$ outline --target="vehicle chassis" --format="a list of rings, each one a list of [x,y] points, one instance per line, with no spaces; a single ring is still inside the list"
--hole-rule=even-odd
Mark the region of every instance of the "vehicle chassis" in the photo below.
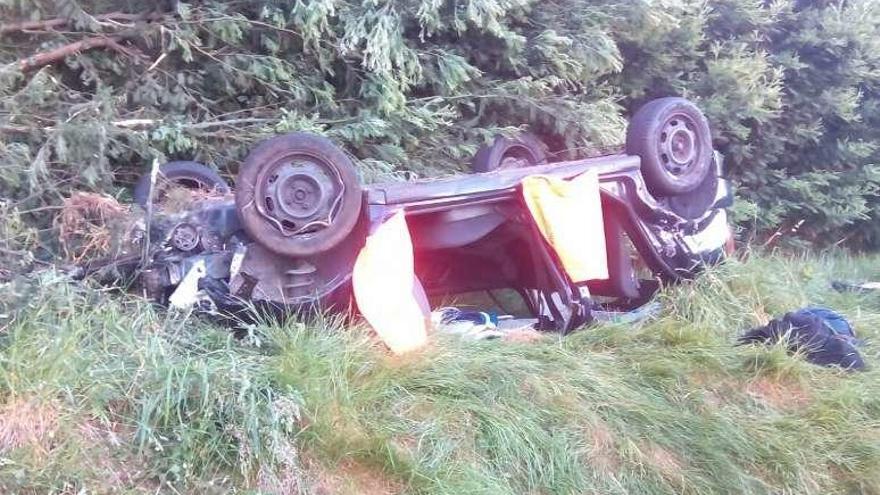
[[[396,212],[403,211],[412,236],[416,274],[429,295],[513,288],[520,293],[539,325],[566,333],[590,321],[601,297],[612,307],[630,309],[646,301],[662,283],[693,277],[704,263],[716,261],[722,254],[727,226],[725,209],[732,199],[726,181],[718,178],[713,203],[700,218],[689,220],[675,213],[663,199],[658,200],[649,192],[640,170],[640,157],[621,154],[432,180],[366,185],[360,219],[345,241],[323,253],[296,258],[276,254],[244,232],[235,203],[230,196],[200,200],[182,213],[149,215],[146,260],[117,260],[117,266],[126,266],[136,274],[142,294],[163,303],[199,261],[207,268],[199,284],[202,308],[233,314],[253,304],[281,311],[300,311],[321,307],[344,310],[351,307],[351,275],[355,260],[369,232]],[[541,235],[524,204],[519,184],[525,177],[537,174],[568,180],[590,170],[598,173],[610,278],[575,285],[565,273],[557,257]],[[631,245],[655,277],[641,281],[635,273]],[[720,175],[720,158],[716,153],[713,174]]]

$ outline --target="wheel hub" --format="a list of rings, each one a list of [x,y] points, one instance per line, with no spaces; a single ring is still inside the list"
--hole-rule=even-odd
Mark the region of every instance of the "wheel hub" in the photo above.
[[[170,242],[175,248],[186,252],[191,251],[197,247],[199,242],[199,232],[193,225],[186,223],[181,223],[175,227],[170,238]]]
[[[660,156],[667,171],[675,175],[681,175],[692,168],[699,151],[699,147],[695,131],[695,124],[685,115],[674,115],[668,119],[662,129],[659,145]]]
[[[293,218],[306,219],[315,215],[321,207],[325,194],[321,183],[314,175],[299,172],[288,175],[277,184],[271,194],[275,199],[275,203],[279,205],[284,214]]]
[[[327,227],[332,221],[332,216],[342,194],[342,185],[335,171],[329,166],[319,161],[314,161],[308,158],[296,158],[268,167],[266,171],[258,180],[256,197],[260,200],[260,212],[269,220],[285,235],[291,235],[307,230],[312,231]]]

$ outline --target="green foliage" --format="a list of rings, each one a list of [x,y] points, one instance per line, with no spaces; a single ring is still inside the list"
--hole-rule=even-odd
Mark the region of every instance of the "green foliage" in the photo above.
[[[120,193],[155,159],[186,158],[210,163],[229,175],[256,141],[274,133],[302,129],[331,136],[359,158],[363,177],[428,176],[460,172],[479,145],[496,133],[528,128],[544,137],[560,157],[583,156],[622,142],[625,116],[649,98],[677,94],[695,99],[707,112],[742,200],[743,225],[760,233],[797,231],[805,239],[829,244],[845,238],[857,246],[880,243],[880,232],[871,222],[880,206],[876,165],[880,146],[880,6],[870,0],[831,2],[732,0],[690,0],[657,2],[493,0],[323,0],[305,1],[255,0],[149,3],[162,12],[159,19],[116,22],[99,17],[109,12],[143,13],[144,3],[125,0],[0,0],[0,16],[8,20],[71,19],[63,29],[8,32],[0,55],[0,168],[0,193],[26,209],[57,203],[59,195],[77,187]],[[121,47],[86,51],[36,71],[22,74],[15,61],[102,33],[122,36]]]
[[[628,39],[623,51],[629,61],[620,84],[630,101],[637,103],[646,96],[680,93],[697,100],[714,124],[718,147],[725,153],[730,174],[740,183],[740,195],[755,214],[746,220],[757,229],[799,234],[805,239],[825,244],[849,239],[856,245],[877,245],[878,179],[875,166],[878,157],[877,102],[880,63],[877,48],[880,25],[880,6],[871,1],[825,2],[717,0],[699,3],[705,8],[688,7],[677,23],[667,21],[652,29],[634,30],[638,35]]]

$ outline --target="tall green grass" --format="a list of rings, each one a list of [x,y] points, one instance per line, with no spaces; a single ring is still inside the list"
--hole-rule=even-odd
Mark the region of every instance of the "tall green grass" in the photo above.
[[[333,318],[307,324],[294,321],[256,323],[242,339],[202,319],[164,313],[134,299],[75,285],[50,275],[3,288],[8,295],[0,322],[0,487],[4,493],[227,493],[647,493],[880,493],[880,352],[870,341],[880,320],[880,295],[836,294],[828,288],[830,279],[880,277],[880,268],[869,258],[753,256],[745,262],[733,261],[658,296],[665,309],[660,319],[639,325],[609,325],[587,328],[563,339],[551,333],[534,342],[493,341],[473,342],[437,335],[426,349],[410,356],[392,357],[361,327],[345,328]],[[784,347],[735,347],[736,335],[770,317],[807,304],[825,304],[845,313],[868,342],[862,352],[871,369],[861,374],[818,368],[786,353]]]

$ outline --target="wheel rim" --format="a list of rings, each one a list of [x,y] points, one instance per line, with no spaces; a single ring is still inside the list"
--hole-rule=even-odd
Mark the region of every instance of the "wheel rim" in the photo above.
[[[286,236],[317,232],[330,226],[336,214],[344,192],[344,186],[337,170],[330,164],[316,157],[301,155],[283,158],[265,168],[257,177],[255,191],[255,199],[258,212],[281,233]]]
[[[696,123],[690,116],[682,114],[675,114],[666,119],[661,129],[659,144],[659,153],[666,171],[675,176],[685,175],[692,171],[695,167],[697,159],[701,151],[701,144],[697,138],[696,131],[697,127]]]

